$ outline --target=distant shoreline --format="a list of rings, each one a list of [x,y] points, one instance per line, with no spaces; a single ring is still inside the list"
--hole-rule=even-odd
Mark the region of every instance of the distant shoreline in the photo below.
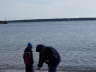
[[[92,20],[96,20],[96,18],[56,18],[52,19],[30,19],[18,20],[11,20],[7,22],[50,22],[63,21],[85,21]]]
[[[7,24],[7,21],[0,21],[0,24]]]
[[[14,23],[23,22],[51,22],[64,21],[91,21],[96,20],[96,18],[55,18],[51,19],[28,19],[16,20],[12,20],[4,21],[0,21],[0,25],[1,24]]]

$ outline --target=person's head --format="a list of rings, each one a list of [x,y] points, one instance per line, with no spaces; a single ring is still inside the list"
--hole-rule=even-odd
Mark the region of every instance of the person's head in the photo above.
[[[36,52],[40,52],[42,49],[42,48],[46,47],[42,44],[38,44],[40,45],[37,45],[36,50]]]
[[[25,48],[24,52],[28,52],[32,51],[32,47],[33,48],[31,43],[28,43],[26,48]]]
[[[27,45],[27,47],[32,48],[32,44],[29,42]]]

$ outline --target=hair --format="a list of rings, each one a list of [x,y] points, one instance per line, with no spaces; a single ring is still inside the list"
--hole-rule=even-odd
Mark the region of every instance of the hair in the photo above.
[[[40,45],[37,45],[36,50],[36,52],[40,52],[42,48],[46,47],[42,44],[38,44]]]

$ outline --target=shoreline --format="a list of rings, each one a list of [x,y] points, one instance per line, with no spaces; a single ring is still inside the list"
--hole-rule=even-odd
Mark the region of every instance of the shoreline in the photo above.
[[[0,24],[3,24],[14,23],[18,23],[29,22],[57,22],[68,21],[66,22],[71,21],[95,21],[96,19],[96,18],[88,18],[84,17],[86,18],[56,18],[44,19],[22,19],[14,20],[10,20],[2,21],[1,19]]]
[[[62,67],[64,66],[59,66],[57,70],[57,72],[96,72],[96,67],[95,66],[93,67],[87,67],[73,66],[66,66]],[[9,69],[9,72],[11,71],[15,72],[16,71],[17,72],[22,71],[20,72],[24,72],[25,68],[23,64],[22,66],[20,65],[0,65],[0,72],[5,71],[3,72],[8,72]],[[46,68],[42,67],[40,71],[41,72],[47,72],[48,68],[44,67]],[[38,67],[34,66],[34,70],[37,72],[38,72],[37,68]]]
[[[57,72],[96,72],[96,70],[57,70]],[[0,72],[25,72],[24,68],[23,70],[0,70]],[[48,70],[34,70],[34,72],[48,72]]]
[[[7,21],[0,21],[0,24],[7,24]]]
[[[15,20],[8,20],[8,23],[14,23],[27,22],[55,22],[68,21],[92,21],[96,20],[96,18],[51,18],[53,19],[49,18],[51,19],[27,19]]]

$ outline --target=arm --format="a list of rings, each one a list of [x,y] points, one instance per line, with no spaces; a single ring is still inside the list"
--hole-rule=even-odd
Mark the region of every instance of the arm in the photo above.
[[[39,57],[38,69],[39,68],[41,68],[42,67],[45,60],[45,56],[44,52],[40,52]]]

